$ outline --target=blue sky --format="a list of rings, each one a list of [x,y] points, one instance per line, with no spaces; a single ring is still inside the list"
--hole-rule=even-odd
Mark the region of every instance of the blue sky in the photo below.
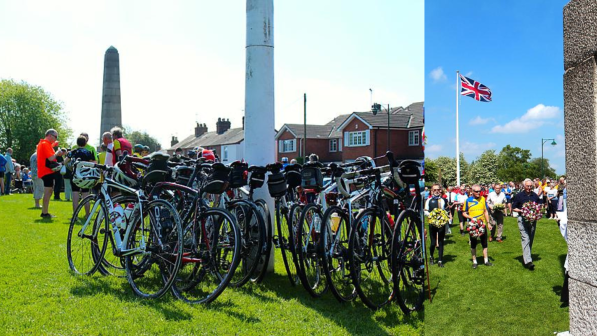
[[[448,1],[427,1],[425,7],[425,96],[427,145],[425,149],[427,157],[455,156],[456,70],[484,84],[492,90],[493,102],[483,103],[461,95],[459,110],[460,132],[460,150],[469,162],[488,149],[499,151],[508,144],[530,150],[534,157],[541,157],[541,138],[555,138],[558,145],[552,147],[549,140],[544,147],[544,155],[559,174],[565,172],[565,155],[563,105],[563,41],[562,12],[567,0],[544,1],[540,0],[505,0],[501,1],[479,1],[472,5],[457,5]]]
[[[168,147],[172,134],[182,138],[192,134],[195,121],[205,123],[213,131],[218,117],[230,118],[233,127],[240,127],[244,106],[246,0],[210,1],[129,1],[111,0],[95,2],[72,0],[57,1],[25,0],[0,2],[0,78],[11,78],[42,86],[63,102],[75,134],[87,130],[93,143],[99,136],[104,52],[112,45],[118,49],[120,56],[123,124],[148,132]],[[369,88],[373,88],[373,101],[399,107],[424,99],[424,0],[404,1],[382,0],[370,1],[315,0],[293,1],[282,0],[274,3],[274,18],[276,127],[286,123],[303,123],[302,93],[308,94],[308,122],[322,124],[341,114],[370,109],[371,99]]]

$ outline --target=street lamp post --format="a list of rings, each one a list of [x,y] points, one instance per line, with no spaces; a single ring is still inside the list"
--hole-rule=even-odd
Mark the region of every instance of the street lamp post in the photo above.
[[[390,149],[390,104],[387,104],[387,112],[388,116],[387,129],[387,151],[391,150]],[[381,112],[382,109],[381,104],[375,103],[372,106],[372,113],[375,115],[380,112]]]
[[[549,139],[543,139],[542,137],[542,154],[541,161],[542,175],[542,179],[545,178],[544,169],[544,154],[543,147],[546,142],[550,140],[552,140],[551,146],[556,146],[557,144],[553,138]]]

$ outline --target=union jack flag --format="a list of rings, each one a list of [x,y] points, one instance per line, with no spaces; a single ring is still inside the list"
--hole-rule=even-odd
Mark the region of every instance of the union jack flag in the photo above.
[[[466,77],[460,74],[461,82],[461,95],[468,96],[478,101],[484,102],[488,102],[492,101],[491,96],[491,90],[484,85],[472,79]]]

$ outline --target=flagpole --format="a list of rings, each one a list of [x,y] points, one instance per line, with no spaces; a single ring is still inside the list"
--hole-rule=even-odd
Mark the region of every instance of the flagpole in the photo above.
[[[458,104],[459,98],[459,91],[458,93],[459,85],[459,71],[456,71],[456,126],[456,163],[457,183],[457,187],[461,186],[460,185],[460,172],[459,151],[459,108]]]

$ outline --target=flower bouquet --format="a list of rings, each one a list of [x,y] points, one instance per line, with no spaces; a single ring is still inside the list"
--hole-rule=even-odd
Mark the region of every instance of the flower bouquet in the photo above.
[[[493,206],[493,211],[495,212],[500,211],[504,211],[505,209],[505,205],[503,204],[496,204],[494,205]]]
[[[477,238],[482,236],[485,232],[485,224],[480,220],[475,218],[470,220],[467,227],[467,230],[472,238]]]
[[[523,218],[527,221],[531,222],[535,222],[542,218],[542,216],[541,209],[542,211],[541,205],[534,202],[527,202],[525,203],[524,203],[521,210],[522,210],[521,214]]]
[[[428,216],[428,223],[433,226],[439,228],[443,227],[449,222],[449,218],[446,211],[442,209],[438,208],[432,210]]]

